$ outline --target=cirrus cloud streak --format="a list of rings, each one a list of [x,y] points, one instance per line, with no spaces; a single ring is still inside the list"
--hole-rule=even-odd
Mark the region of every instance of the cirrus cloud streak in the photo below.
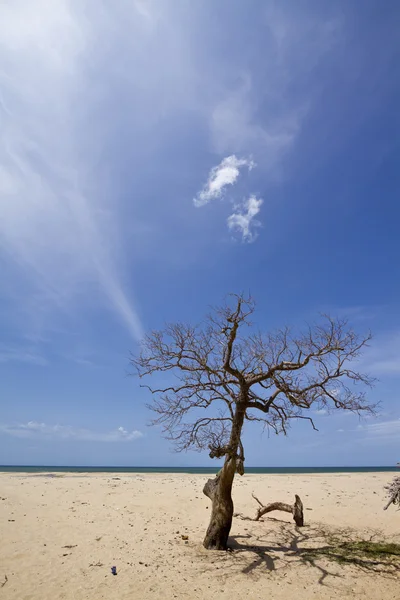
[[[103,432],[99,432],[84,428],[76,428],[71,426],[61,425],[51,425],[34,421],[28,421],[30,422],[13,425],[0,425],[0,433],[6,434],[17,438],[56,441],[77,441],[100,442],[129,442],[143,437],[143,433],[138,430],[129,431],[121,426],[114,430]]]

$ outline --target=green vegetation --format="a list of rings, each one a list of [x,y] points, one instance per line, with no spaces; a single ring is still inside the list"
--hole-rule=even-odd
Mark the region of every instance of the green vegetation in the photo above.
[[[323,547],[312,549],[308,549],[304,552],[303,557],[311,562],[320,557],[325,557],[336,562],[351,564],[367,568],[371,568],[381,565],[382,567],[387,566],[400,567],[400,545],[392,542],[358,540],[360,541],[348,541],[344,542],[334,538],[329,541],[329,545]]]

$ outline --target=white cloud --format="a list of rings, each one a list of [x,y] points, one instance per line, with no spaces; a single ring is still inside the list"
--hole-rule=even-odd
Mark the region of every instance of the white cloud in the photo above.
[[[75,428],[70,426],[56,425],[51,425],[34,421],[23,424],[11,425],[0,425],[0,433],[7,434],[19,438],[36,439],[51,440],[55,441],[60,440],[67,440],[99,442],[125,442],[135,440],[143,437],[143,433],[137,430],[129,431],[122,427],[120,427],[115,430],[107,432],[98,432],[83,428]]]
[[[285,173],[284,164],[286,157],[293,148],[300,133],[303,121],[311,109],[317,88],[311,76],[313,72],[336,45],[341,34],[341,23],[336,19],[325,19],[313,14],[307,14],[293,6],[288,9],[266,1],[263,12],[265,20],[265,42],[269,49],[263,56],[262,62],[252,69],[232,67],[227,60],[225,73],[230,74],[229,84],[220,86],[216,93],[217,99],[210,112],[210,127],[214,148],[219,153],[252,154],[261,166],[265,183],[281,181]],[[251,229],[260,225],[253,218],[259,211],[260,201],[251,196],[241,208],[228,218],[229,229],[240,231],[244,241],[251,242],[257,237]],[[207,187],[194,200],[198,207],[208,202],[210,192]]]
[[[87,66],[93,68],[93,43],[101,31],[94,31],[92,21],[77,4],[68,0],[33,0],[28,3],[18,0],[0,4],[0,101],[1,123],[0,174],[0,250],[24,283],[29,285],[30,293],[25,295],[24,309],[31,303],[30,311],[31,318],[42,322],[54,311],[70,312],[76,302],[87,296],[98,303],[100,298],[116,313],[135,338],[140,339],[142,332],[139,316],[123,286],[119,255],[117,251],[118,227],[116,206],[108,201],[101,182],[92,177],[95,162],[99,156],[96,137],[98,126],[89,131],[83,125],[89,118],[93,96],[91,92],[93,82],[88,75]]]
[[[200,207],[210,202],[211,200],[222,197],[227,186],[233,186],[236,182],[240,174],[240,169],[245,166],[250,170],[256,166],[252,159],[248,158],[237,158],[234,154],[223,159],[219,165],[211,169],[208,179],[204,187],[193,200],[195,206]],[[257,236],[251,229],[262,225],[254,219],[260,210],[263,200],[252,195],[239,205],[235,204],[235,212],[228,217],[227,222],[228,228],[232,231],[240,231],[243,241],[248,242],[254,241]]]
[[[328,413],[327,409],[317,409],[319,410],[314,410],[315,414],[320,415],[326,415]]]
[[[208,203],[212,200],[222,196],[227,186],[235,184],[239,176],[241,167],[246,167],[250,170],[255,167],[255,163],[250,159],[239,159],[234,154],[223,159],[219,165],[211,169],[208,179],[202,190],[197,195],[193,200],[195,207],[200,207]]]
[[[233,231],[238,231],[241,233],[243,241],[250,243],[256,239],[257,235],[252,229],[255,227],[260,227],[261,223],[255,219],[256,216],[260,211],[263,200],[252,194],[248,199],[243,202],[241,206],[237,206],[235,212],[229,216],[227,220],[228,228]]]

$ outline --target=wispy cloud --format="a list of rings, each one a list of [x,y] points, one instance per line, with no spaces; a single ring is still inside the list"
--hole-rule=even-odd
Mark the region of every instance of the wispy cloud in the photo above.
[[[400,438],[400,418],[396,418],[398,419],[389,420],[376,423],[369,423],[365,425],[360,425],[359,429],[363,431],[370,436],[385,436],[398,433]]]
[[[395,418],[383,420],[377,420],[377,418],[373,421],[359,423],[356,428],[345,429],[343,428],[337,429],[337,432],[344,433],[351,436],[352,442],[356,442],[364,445],[375,444],[382,446],[386,444],[392,445],[393,443],[397,443],[400,438],[400,417],[395,417]]]
[[[230,215],[227,220],[228,228],[232,231],[238,231],[242,237],[242,241],[250,243],[256,239],[257,233],[253,230],[256,228],[261,227],[261,223],[257,220],[255,218],[260,211],[263,200],[252,195],[240,205],[235,207],[235,212]]]
[[[375,441],[380,443],[396,441],[400,440],[400,418],[384,421],[374,423],[369,423],[365,425],[358,425],[357,431],[363,434],[364,438],[369,441]]]
[[[235,184],[239,176],[241,167],[246,167],[250,170],[255,167],[255,163],[249,158],[237,158],[234,154],[223,159],[219,165],[212,168],[206,183],[203,188],[196,196],[193,201],[194,205],[198,207],[204,206],[214,199],[222,197],[227,186],[231,186]]]
[[[362,368],[377,376],[400,376],[400,332],[396,331],[391,333],[377,336],[371,340],[370,346],[361,359]]]
[[[17,362],[29,363],[34,365],[45,366],[49,363],[46,358],[34,350],[27,348],[20,348],[0,346],[0,363]]]
[[[108,432],[97,432],[89,429],[81,428],[75,428],[70,426],[56,425],[52,425],[31,421],[24,424],[10,425],[0,425],[0,432],[9,435],[19,438],[56,441],[61,440],[98,442],[129,442],[143,437],[143,433],[137,430],[129,431],[122,427],[116,429]]]
[[[117,177],[108,158],[129,155],[133,172],[136,167],[135,156],[145,157],[150,148],[171,146],[160,132],[184,121],[181,114],[194,115],[194,122],[206,131],[212,150],[227,158],[211,173],[207,183],[194,200],[199,207],[221,196],[237,181],[241,169],[252,168],[252,160],[240,157],[253,154],[269,178],[279,171],[282,159],[297,139],[312,91],[304,75],[313,70],[333,41],[335,29],[320,16],[303,17],[303,12],[269,3],[259,12],[265,37],[265,51],[252,61],[245,41],[237,61],[221,50],[219,35],[202,38],[201,20],[209,17],[212,2],[189,10],[180,3],[135,1],[81,3],[68,0],[9,1],[0,3],[0,114],[2,144],[0,151],[0,250],[18,274],[8,286],[28,317],[41,324],[60,312],[74,314],[77,305],[98,309],[107,305],[138,340],[142,335],[140,316],[133,294],[128,290],[124,253],[127,244],[140,254],[140,240],[150,237],[140,223],[131,224],[133,208],[148,224],[144,206],[129,207],[129,228],[135,241],[124,239],[126,187],[119,198],[120,175],[126,165],[117,164]],[[253,238],[244,220],[250,217],[249,207],[231,215],[230,224],[248,241]],[[227,41],[235,41],[242,22],[234,19],[227,30]],[[129,263],[140,259],[131,251]],[[307,94],[298,93],[304,80]]]
[[[124,288],[117,246],[118,228],[115,207],[106,200],[99,175],[93,177],[93,166],[99,155],[94,134],[89,136],[82,123],[88,120],[93,99],[88,68],[94,64],[95,35],[90,21],[76,4],[67,0],[52,2],[38,0],[31,2],[2,2],[0,8],[0,102],[2,142],[0,152],[0,249],[29,284],[29,298],[35,302],[31,312],[39,319],[53,311],[71,311],[75,302],[90,294],[90,299],[98,304],[102,297],[138,340],[142,334],[141,322],[136,309]]]
[[[304,11],[294,3],[286,3],[264,2],[262,14],[265,20],[264,40],[269,50],[263,56],[259,71],[235,68],[235,84],[225,88],[224,93],[212,110],[211,127],[215,147],[218,152],[252,152],[270,179],[281,179],[283,171],[283,160],[293,148],[301,131],[303,123],[318,96],[318,86],[312,76],[327,56],[342,40],[343,23],[339,17],[329,17],[325,12],[325,18],[315,12]],[[267,118],[259,119],[261,111],[267,114]]]
[[[327,305],[325,306],[318,306],[319,312],[326,314],[330,314],[338,317],[351,319],[352,322],[357,321],[367,321],[373,319],[379,311],[383,310],[383,307],[358,305],[354,306],[337,306]]]
[[[235,152],[252,151],[262,155],[263,166],[268,170],[268,175],[275,178],[276,172],[280,170],[280,162],[285,154],[291,149],[300,130],[304,110],[290,107],[285,109],[282,114],[270,119],[268,123],[262,123],[254,117],[257,111],[256,92],[256,87],[253,83],[250,75],[248,72],[235,89],[229,92],[217,103],[212,112],[211,123],[211,129],[215,147],[218,152],[235,151]]]

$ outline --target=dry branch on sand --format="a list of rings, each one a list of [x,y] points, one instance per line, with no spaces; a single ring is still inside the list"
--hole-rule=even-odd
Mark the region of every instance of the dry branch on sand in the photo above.
[[[390,499],[389,500],[387,504],[384,508],[385,511],[391,504],[392,504],[396,505],[397,503],[400,507],[400,476],[396,476],[398,477],[395,477],[392,483],[386,486],[385,487],[385,488]]]
[[[258,508],[256,516],[254,520],[259,520],[263,515],[276,510],[281,511],[287,512],[293,515],[293,518],[297,526],[304,526],[304,517],[303,504],[300,498],[296,493],[295,497],[295,501],[293,505],[288,504],[279,502],[270,503],[267,505],[263,505],[261,501],[252,493],[252,497],[260,504],[260,508]]]
[[[235,513],[234,516],[247,520],[259,521],[261,517],[270,512],[277,511],[281,511],[289,513],[293,515],[293,518],[297,526],[304,526],[304,513],[303,504],[300,498],[296,493],[295,497],[295,501],[293,505],[281,502],[274,502],[264,505],[253,493],[252,496],[257,502],[260,505],[254,518],[245,517],[239,513]],[[209,480],[205,486],[212,486],[213,480]]]

